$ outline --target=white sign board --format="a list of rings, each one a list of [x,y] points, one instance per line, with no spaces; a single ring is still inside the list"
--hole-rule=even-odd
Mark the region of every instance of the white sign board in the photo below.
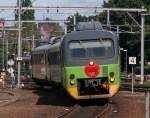
[[[16,60],[18,61],[22,61],[22,57],[17,57]]]
[[[6,70],[10,73],[10,74],[14,72],[14,69],[11,67]]]
[[[11,59],[10,60],[9,59],[7,63],[9,66],[13,66],[14,65],[14,61]]]
[[[129,64],[136,64],[136,57],[129,57]]]

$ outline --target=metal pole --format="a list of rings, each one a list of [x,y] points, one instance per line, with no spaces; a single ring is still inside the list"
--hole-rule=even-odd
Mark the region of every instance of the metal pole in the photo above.
[[[9,62],[8,61],[8,38],[6,38],[6,62]],[[8,68],[8,64],[6,63],[6,71]]]
[[[35,34],[34,30],[34,26],[32,24],[32,50],[35,46],[35,41],[34,43],[35,36],[34,32]],[[38,27],[37,28],[38,30]]]
[[[76,15],[74,15],[74,31],[76,31]]]
[[[80,6],[76,6],[66,7],[67,6],[62,7],[54,6],[55,7],[47,6],[38,6],[34,7],[22,7],[22,10],[47,10],[60,9],[64,9],[69,10],[67,9],[72,10],[76,10],[77,13],[77,10],[86,9],[95,9],[95,7]],[[141,9],[135,8],[108,8],[96,7],[96,9],[102,11],[102,10],[105,11],[109,11],[107,10],[112,11],[117,11],[132,12],[146,12],[147,10],[148,9],[139,8]],[[16,8],[11,8],[14,9],[18,9]]]
[[[32,39],[32,50],[35,46],[34,40],[35,38],[35,36],[33,32]]]
[[[146,96],[145,103],[145,118],[149,118],[149,91],[146,91],[146,93],[145,98]]]
[[[126,75],[128,71],[127,64],[128,66],[128,56],[127,58],[128,54],[127,53],[128,53],[126,49],[125,53],[126,52]]]
[[[17,5],[19,5],[18,14],[18,23],[19,21],[18,26],[19,30],[18,31],[18,79],[17,88],[20,88],[20,77],[21,71],[20,73],[21,67],[21,63],[19,59],[21,58],[21,0],[18,0],[19,4]]]
[[[2,34],[2,38],[3,44],[2,42],[3,46],[3,55],[2,58],[3,56],[2,65],[2,69],[5,70],[5,46],[4,33],[4,28],[3,26]]]
[[[132,95],[134,91],[134,77],[133,68],[133,64],[132,67]]]
[[[64,31],[66,35],[67,33],[67,24],[65,23],[64,22],[65,28],[64,30],[66,31]]]
[[[107,10],[107,26],[110,26],[110,12],[111,11]]]
[[[77,13],[77,10],[86,9],[95,9],[95,7],[91,7],[83,6],[84,7],[80,6],[75,6],[67,7],[53,6],[54,7],[48,6],[41,6],[33,7],[29,6],[31,7],[22,7],[21,10],[50,10],[57,9],[76,10]],[[116,11],[131,12],[146,12],[147,10],[148,9],[141,8],[137,9],[139,8],[110,8],[96,7],[97,10],[100,10],[100,12],[103,11]],[[0,10],[17,10],[20,8],[13,6],[0,6]]]
[[[141,15],[141,84],[143,84],[144,78],[144,25],[145,19],[144,15]]]
[[[119,40],[119,26],[117,26],[117,36]]]

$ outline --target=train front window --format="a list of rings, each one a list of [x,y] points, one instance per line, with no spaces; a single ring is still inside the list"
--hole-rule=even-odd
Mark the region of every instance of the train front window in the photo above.
[[[94,57],[98,58],[96,57],[100,58],[98,57],[103,58],[108,58],[113,56],[114,55],[114,51],[113,44],[112,40],[108,39],[96,39],[91,40],[81,40],[71,41],[69,44],[70,56],[73,58],[94,58],[92,57],[96,58]]]

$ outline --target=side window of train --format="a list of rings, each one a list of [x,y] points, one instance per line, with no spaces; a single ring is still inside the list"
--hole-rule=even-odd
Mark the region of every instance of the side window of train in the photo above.
[[[49,52],[48,55],[48,63],[51,64],[51,56]]]
[[[36,64],[40,63],[39,62],[39,54],[37,54],[37,59],[34,60],[36,60]]]
[[[54,52],[52,54],[52,62],[55,66],[57,63],[57,54],[58,53]]]
[[[40,62],[41,64],[45,64],[45,54],[40,54],[40,58],[39,56],[40,60]]]
[[[46,51],[45,56],[45,64],[46,64],[50,63],[48,61],[48,51]]]
[[[38,57],[38,63],[41,64],[41,54],[39,54]]]
[[[59,64],[59,60],[60,56],[59,58],[59,52],[54,52],[52,53],[51,54],[51,63],[55,65]]]
[[[35,62],[33,63],[37,64],[38,59],[38,55],[36,53],[34,56],[34,60]]]
[[[39,60],[39,54],[35,54],[38,55],[35,57],[37,57],[36,61],[37,59],[36,64],[38,64]]]

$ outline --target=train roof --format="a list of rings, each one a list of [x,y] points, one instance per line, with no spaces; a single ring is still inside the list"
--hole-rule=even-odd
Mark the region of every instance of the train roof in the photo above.
[[[51,47],[51,44],[46,44],[48,45],[39,46],[33,49],[32,51],[38,51]]]
[[[101,38],[105,39],[110,38],[115,41],[118,41],[118,37],[117,36],[114,32],[105,30],[85,30],[81,31],[75,31],[71,32],[64,36],[65,42],[68,42],[74,40],[81,40],[94,39]]]
[[[60,42],[56,42],[58,43],[44,45],[42,46],[37,47],[32,50],[33,54],[35,52],[40,52],[38,53],[48,50],[52,52],[58,50],[60,45]]]
[[[76,31],[80,31],[91,30],[103,30],[103,28],[100,22],[94,21],[90,21],[92,22],[79,22],[76,27]]]

